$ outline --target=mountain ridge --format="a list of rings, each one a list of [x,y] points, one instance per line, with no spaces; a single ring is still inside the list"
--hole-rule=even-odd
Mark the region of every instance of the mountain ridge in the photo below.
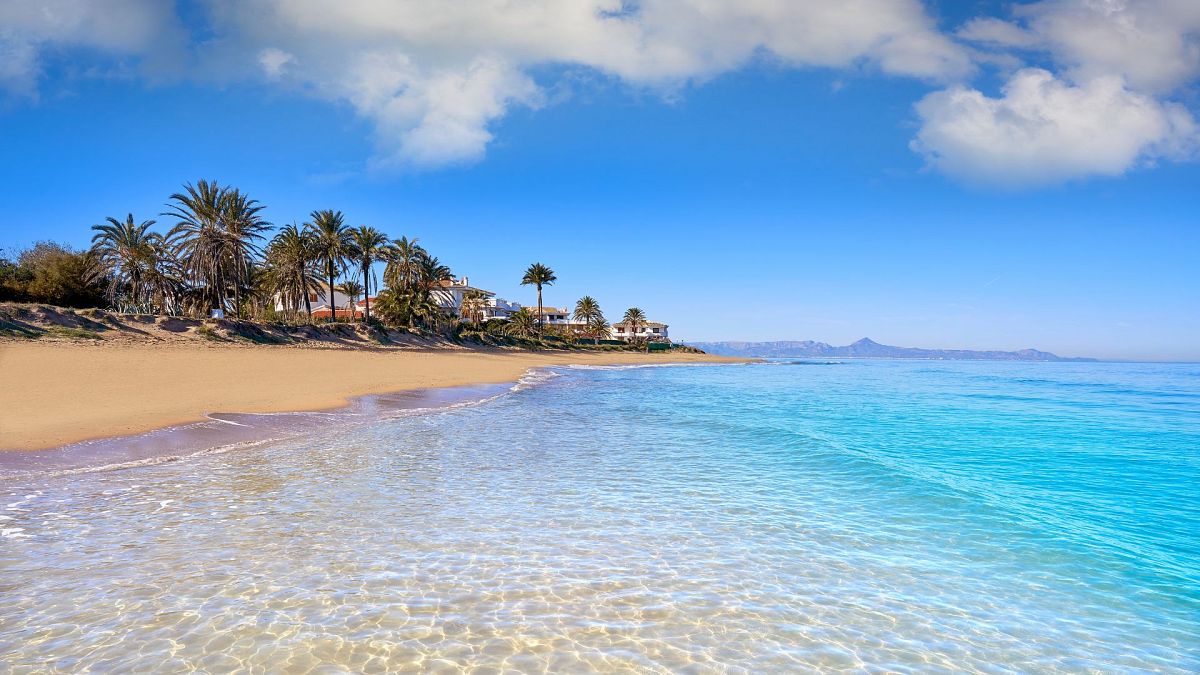
[[[819,357],[900,358],[943,360],[990,360],[1058,362],[1094,362],[1098,359],[1082,357],[1067,357],[1031,348],[1013,351],[950,349],[932,349],[884,345],[865,337],[849,345],[834,346],[827,343],[809,340],[795,341],[738,341],[684,342],[689,346],[696,347],[712,354],[727,356],[775,358],[784,357]]]

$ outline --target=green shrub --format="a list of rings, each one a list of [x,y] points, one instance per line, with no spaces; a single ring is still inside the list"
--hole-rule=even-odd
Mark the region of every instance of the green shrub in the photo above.
[[[43,303],[66,307],[96,307],[104,305],[106,281],[94,256],[89,252],[80,252],[54,242],[44,241],[19,254],[15,263],[9,259],[0,257],[0,300],[9,300]]]
[[[101,340],[102,338],[98,333],[84,329],[57,326],[47,329],[47,335],[66,338],[78,339]]]
[[[202,337],[209,340],[221,342],[226,342],[225,338],[221,337],[213,328],[202,323],[197,329],[197,334]]]

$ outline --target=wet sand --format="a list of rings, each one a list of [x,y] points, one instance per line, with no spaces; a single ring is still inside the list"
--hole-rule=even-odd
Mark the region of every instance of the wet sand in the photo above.
[[[0,388],[0,450],[30,450],[52,448],[87,440],[128,435],[204,420],[210,413],[257,413],[325,410],[344,407],[354,398],[374,394],[516,381],[531,368],[570,364],[607,365],[738,361],[709,355],[514,351],[474,349],[448,350],[381,350],[181,345],[45,343],[0,342],[0,369],[4,383]]]

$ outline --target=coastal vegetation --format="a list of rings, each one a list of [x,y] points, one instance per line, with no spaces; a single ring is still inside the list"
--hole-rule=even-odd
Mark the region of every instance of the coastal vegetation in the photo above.
[[[106,304],[107,280],[99,272],[101,265],[93,251],[77,251],[71,247],[43,240],[24,251],[10,255],[0,250],[0,300],[24,302],[40,302],[69,307],[98,307]]]
[[[553,270],[539,262],[529,266],[521,281],[521,285],[535,285],[537,293],[537,324],[539,333],[544,329],[544,313],[542,296],[543,286],[553,284],[557,279]]]
[[[350,226],[344,213],[333,209],[311,210],[306,221],[276,227],[265,219],[265,206],[238,188],[202,179],[170,195],[158,220],[137,218],[131,213],[122,218],[108,217],[94,227],[90,249],[80,251],[52,242],[39,242],[27,250],[8,254],[0,249],[0,301],[39,303],[69,308],[104,308],[120,314],[167,316],[203,320],[213,317],[300,326],[349,320],[382,329],[398,329],[477,339],[492,343],[524,342],[547,344],[609,342],[609,324],[595,298],[586,295],[576,302],[569,327],[560,321],[548,325],[542,292],[557,281],[555,270],[539,261],[527,266],[519,283],[536,288],[537,306],[499,315],[489,312],[489,295],[468,287],[454,307],[443,290],[455,281],[450,268],[411,237],[392,238],[372,226]],[[334,308],[333,290],[350,301]],[[319,300],[326,318],[312,318]],[[383,265],[381,278],[376,275],[376,265]]]
[[[328,286],[332,309],[332,293],[336,286],[336,279],[346,269],[347,263],[353,255],[353,242],[350,228],[345,225],[343,212],[330,210],[321,210],[311,212],[312,221],[304,226],[309,239],[312,259],[324,272],[328,281]],[[336,312],[331,312],[331,320],[336,317]]]
[[[298,316],[302,304],[305,311],[305,316],[310,316],[312,310],[311,297],[320,291],[321,282],[313,263],[309,240],[303,231],[294,223],[284,227],[272,240],[266,251],[267,266],[264,281],[267,287],[273,290],[290,313],[288,318],[294,321]]]
[[[623,317],[622,321],[631,340],[637,340],[641,330],[647,324],[647,318],[645,313],[641,308],[634,307],[626,310]]]
[[[353,257],[361,272],[363,281],[364,304],[365,308],[364,317],[366,321],[370,322],[370,297],[372,281],[376,281],[373,271],[373,264],[377,262],[384,262],[388,260],[390,243],[386,235],[372,227],[362,226],[352,232]]]
[[[584,324],[583,334],[587,337],[596,340],[604,339],[609,335],[610,327],[597,301],[590,296],[585,296],[576,302],[575,308],[572,317],[575,321]]]

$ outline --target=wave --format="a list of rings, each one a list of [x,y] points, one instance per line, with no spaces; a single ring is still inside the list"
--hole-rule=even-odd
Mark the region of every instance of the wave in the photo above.
[[[17,474],[0,477],[0,479],[11,479],[35,476],[39,478],[50,478],[113,471],[147,467],[201,457],[224,454],[236,450],[262,446],[285,439],[287,437],[273,437],[259,440],[233,443],[199,449],[193,452],[160,455],[122,462],[115,462],[106,464],[31,472],[25,475]]]
[[[723,367],[749,365],[745,363],[656,363],[652,364],[626,364],[604,365],[582,364],[570,364],[559,366],[552,366],[547,368],[557,369],[580,370],[613,371],[658,368],[694,368]]]
[[[48,450],[0,454],[0,481],[133,469],[262,446],[326,431],[330,418],[354,425],[409,418],[486,404],[508,395],[542,385],[562,376],[562,370],[625,370],[646,368],[726,366],[718,363],[672,364],[667,363],[602,366],[579,364],[530,368],[516,382],[410,390],[352,398],[347,406],[332,410],[252,413],[232,412],[207,413],[202,421],[168,427],[134,435],[88,440]]]
[[[549,368],[532,368],[516,381],[506,384],[421,389],[355,397],[346,407],[324,411],[291,411],[256,413],[206,413],[203,421],[172,426],[134,435],[87,440],[48,450],[12,453],[0,457],[0,481],[34,478],[44,478],[133,469],[255,448],[324,431],[330,418],[354,425],[408,418],[486,404],[509,394],[540,385],[562,375]],[[250,436],[233,439],[224,438],[214,443],[211,435],[240,434]]]

